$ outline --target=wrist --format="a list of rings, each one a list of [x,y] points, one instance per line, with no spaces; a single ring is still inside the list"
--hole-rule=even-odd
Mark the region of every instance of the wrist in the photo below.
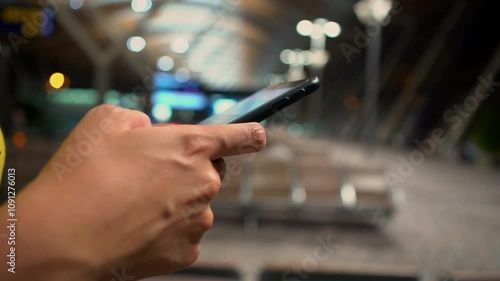
[[[10,243],[0,243],[0,280],[51,280],[55,281],[76,280],[96,280],[98,271],[92,260],[84,252],[78,251],[80,245],[78,240],[71,237],[71,229],[65,226],[65,216],[58,216],[58,203],[64,197],[53,192],[51,186],[35,180],[20,193],[16,194],[15,205],[15,217],[17,221],[9,221],[9,211],[6,204],[0,205],[0,226],[2,230],[13,223],[15,230],[9,232]],[[12,251],[15,255],[14,264],[7,265],[12,260]],[[15,273],[7,271],[6,265],[10,269],[13,265]],[[11,236],[15,235],[13,240]]]

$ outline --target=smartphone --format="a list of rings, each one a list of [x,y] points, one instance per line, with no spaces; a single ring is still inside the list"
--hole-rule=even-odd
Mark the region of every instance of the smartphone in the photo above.
[[[320,86],[319,78],[314,77],[307,79],[279,84],[261,90],[249,96],[223,112],[210,117],[200,122],[199,124],[206,125],[215,125],[239,123],[252,122],[260,122],[264,120],[296,102],[306,96],[316,91]]]

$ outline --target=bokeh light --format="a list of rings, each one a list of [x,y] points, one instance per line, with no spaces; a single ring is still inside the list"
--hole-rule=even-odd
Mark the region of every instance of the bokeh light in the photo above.
[[[347,208],[353,208],[356,206],[357,202],[357,196],[355,188],[351,183],[347,182],[342,185],[340,192],[340,194],[343,206]]]
[[[338,23],[334,22],[329,22],[325,24],[323,28],[324,29],[324,33],[329,37],[334,38],[338,37],[341,33],[341,27]]]
[[[172,51],[173,51],[176,53],[181,54],[186,53],[189,49],[189,43],[187,39],[183,38],[177,38],[172,41],[170,45]]]
[[[151,0],[132,0],[131,5],[132,10],[135,12],[146,12],[150,10],[153,4]]]
[[[316,66],[323,66],[328,62],[329,58],[329,54],[326,52],[322,50],[319,50],[312,52],[310,59],[311,63],[312,64]]]
[[[307,20],[301,20],[297,25],[297,31],[300,35],[304,36],[308,36],[312,34],[313,30],[313,24],[311,21]]]
[[[159,70],[167,72],[173,69],[175,65],[175,63],[172,57],[168,56],[161,56],[157,61],[157,67]]]
[[[53,74],[52,74],[49,79],[50,86],[55,89],[59,89],[63,86],[65,82],[65,78],[63,74],[58,72],[57,72]]]
[[[157,104],[153,106],[152,110],[152,114],[155,119],[159,122],[167,122],[171,119],[172,115],[172,110],[169,105],[163,104]]]
[[[14,133],[14,134],[12,137],[12,141],[13,145],[19,148],[24,148],[27,142],[27,136],[25,132],[21,131],[18,132]]]
[[[139,52],[143,50],[146,46],[146,42],[145,39],[139,36],[133,36],[128,39],[127,44],[128,49],[133,52]]]
[[[225,111],[236,104],[238,102],[234,99],[226,98],[223,98],[216,100],[213,105],[213,112],[214,114],[218,114],[223,112]]]
[[[284,49],[280,54],[280,59],[282,63],[287,64],[292,64],[295,59],[295,54],[292,50],[288,49]]]
[[[175,75],[175,79],[180,82],[183,83],[189,81],[190,77],[191,79],[191,74],[189,70],[186,68],[180,68],[176,71]]]
[[[351,94],[349,94],[344,98],[343,103],[346,109],[350,110],[350,111],[358,109],[360,106],[360,102],[358,97]]]
[[[69,0],[69,5],[71,9],[76,10],[77,10],[83,7],[84,3],[84,0]]]

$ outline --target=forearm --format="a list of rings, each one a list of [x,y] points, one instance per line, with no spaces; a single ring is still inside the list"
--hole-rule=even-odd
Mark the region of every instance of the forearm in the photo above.
[[[88,264],[71,253],[71,247],[62,247],[61,242],[65,241],[64,237],[66,229],[54,218],[50,218],[51,208],[50,194],[45,194],[46,189],[38,184],[32,183],[21,193],[17,197],[15,201],[7,202],[0,206],[0,280],[29,280],[33,281],[40,280],[62,281],[69,280],[95,280]]]

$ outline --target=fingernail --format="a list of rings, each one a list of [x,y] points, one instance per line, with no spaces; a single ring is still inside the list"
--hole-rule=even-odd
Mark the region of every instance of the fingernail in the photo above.
[[[265,144],[266,140],[266,136],[265,131],[262,127],[258,126],[254,126],[252,129],[252,135],[254,143],[259,147],[261,147]]]

